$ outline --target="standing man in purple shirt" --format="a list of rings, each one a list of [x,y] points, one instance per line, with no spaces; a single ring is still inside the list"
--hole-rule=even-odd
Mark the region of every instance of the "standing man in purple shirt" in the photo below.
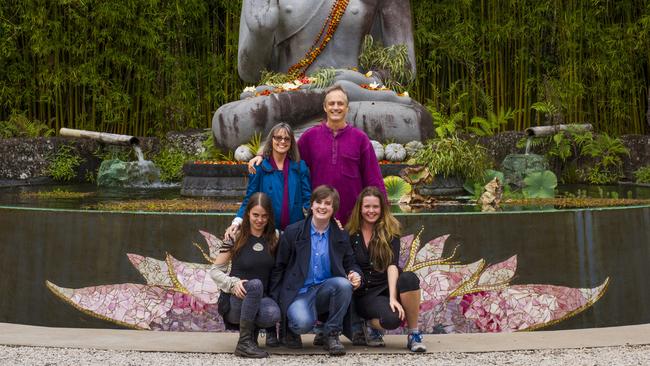
[[[346,120],[348,109],[348,95],[341,86],[335,84],[326,90],[323,106],[327,116],[325,121],[320,124],[309,129],[303,133],[298,142],[298,146],[301,158],[306,162],[310,169],[312,188],[325,184],[333,186],[338,192],[340,196],[340,207],[336,217],[344,226],[347,222],[357,197],[363,188],[370,186],[376,186],[386,195],[385,188],[379,165],[368,136],[361,130],[350,125]],[[262,158],[253,158],[249,164],[249,170],[254,165],[258,165]]]

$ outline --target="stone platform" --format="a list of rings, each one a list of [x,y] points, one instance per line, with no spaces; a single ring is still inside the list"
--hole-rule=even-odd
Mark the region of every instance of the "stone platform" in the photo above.
[[[247,164],[208,164],[186,163],[183,167],[184,177],[181,186],[181,195],[191,197],[205,197],[240,198],[245,194],[248,178]],[[436,177],[433,183],[424,187],[421,192],[427,195],[451,195],[463,193],[463,181],[454,177],[448,178]],[[409,165],[398,163],[380,164],[381,173],[383,177],[392,176],[399,176],[400,171]]]
[[[216,353],[232,353],[237,340],[237,333],[198,333],[164,332],[106,329],[63,328],[32,326],[4,323],[0,323],[0,344],[14,346],[82,348],[124,351],[183,352]],[[650,324],[628,326],[554,331],[544,331],[494,334],[470,334],[426,335],[424,339],[429,352],[484,352],[559,349],[644,345],[650,344]],[[366,354],[408,354],[405,345],[405,336],[393,336],[385,336],[387,346],[383,348],[354,347],[343,337],[343,343],[349,353]],[[272,354],[287,355],[324,354],[322,348],[310,345],[314,335],[307,335],[302,337],[306,348],[299,350],[291,350],[286,348],[266,349]]]

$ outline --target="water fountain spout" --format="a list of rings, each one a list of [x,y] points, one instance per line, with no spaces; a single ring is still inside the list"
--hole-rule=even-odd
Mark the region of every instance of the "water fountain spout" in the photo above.
[[[84,130],[64,128],[61,128],[59,132],[61,136],[75,137],[80,138],[87,138],[99,141],[105,143],[109,144],[126,145],[139,145],[139,139],[133,136],[117,134],[99,132]]]
[[[585,131],[591,131],[593,128],[591,124],[560,124],[558,125],[544,126],[540,126],[530,127],[525,130],[526,134],[533,137],[544,136],[552,135],[560,131],[572,130]]]

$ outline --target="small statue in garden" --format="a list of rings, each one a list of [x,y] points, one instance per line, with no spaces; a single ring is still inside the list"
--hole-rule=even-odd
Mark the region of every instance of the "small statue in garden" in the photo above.
[[[240,100],[221,106],[214,116],[212,127],[218,145],[233,148],[249,139],[256,132],[266,132],[279,121],[288,122],[297,132],[318,122],[323,116],[322,93],[324,85],[306,86],[314,80],[309,76],[324,70],[330,83],[339,83],[350,96],[350,123],[362,129],[373,139],[405,142],[433,137],[431,117],[423,106],[411,100],[407,93],[397,93],[384,87],[388,78],[393,77],[386,69],[364,74],[357,71],[360,65],[359,59],[365,37],[371,35],[385,46],[404,46],[406,51],[403,65],[411,79],[415,72],[415,58],[410,4],[409,0],[317,0],[306,2],[302,0],[243,0],[240,23],[238,61],[239,77],[248,82],[259,82],[263,70],[287,74],[288,83],[247,88]]]
[[[498,177],[494,177],[490,182],[485,185],[485,192],[483,192],[478,201],[478,204],[481,205],[481,210],[484,212],[494,212],[500,208],[500,204],[503,194],[503,185],[500,181]]]

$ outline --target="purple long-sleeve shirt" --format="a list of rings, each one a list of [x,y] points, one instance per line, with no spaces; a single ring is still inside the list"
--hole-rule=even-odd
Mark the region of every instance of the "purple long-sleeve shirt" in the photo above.
[[[304,132],[297,143],[301,157],[308,164],[311,174],[312,189],[324,184],[329,184],[337,190],[340,196],[340,207],[336,216],[345,226],[347,222],[358,195],[366,186],[377,186],[386,196],[385,187],[377,159],[369,139],[364,132],[348,124],[335,135],[331,129],[324,122],[319,125],[313,127]]]

